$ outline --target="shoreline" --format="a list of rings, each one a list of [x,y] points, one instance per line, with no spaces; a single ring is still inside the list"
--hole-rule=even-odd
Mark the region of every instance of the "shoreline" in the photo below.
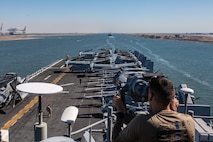
[[[129,35],[140,37],[153,39],[157,39],[172,40],[187,41],[203,42],[206,42],[213,43],[213,34],[174,34],[176,33],[172,34],[168,33],[169,34],[165,33],[158,33],[154,34],[150,33],[151,34],[131,34]]]
[[[206,42],[213,43],[213,34],[193,34],[169,33],[134,33],[130,33],[126,35],[128,35],[140,37],[154,39],[172,40],[187,41],[204,42]],[[0,41],[4,41],[19,40],[23,40],[38,39],[39,37],[46,36],[79,36],[91,34],[96,34],[94,33],[58,33],[31,33],[33,34],[17,35],[1,35],[0,37]]]
[[[72,36],[85,35],[89,35],[85,33],[74,33],[70,34],[60,33],[50,33],[40,34],[34,33],[36,34],[32,33],[34,34],[17,35],[0,35],[0,41],[4,41],[19,40],[25,40],[34,39],[38,39],[39,37],[46,36]]]
[[[4,41],[15,40],[23,40],[32,39],[32,37],[28,37],[27,35],[4,35],[0,36],[0,41]]]

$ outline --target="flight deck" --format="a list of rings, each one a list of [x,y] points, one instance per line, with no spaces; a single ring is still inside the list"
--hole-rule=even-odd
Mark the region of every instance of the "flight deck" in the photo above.
[[[63,112],[67,107],[72,106],[76,106],[79,110],[78,116],[74,125],[72,131],[73,132],[89,125],[93,123],[103,119],[102,113],[100,109],[101,105],[101,100],[97,99],[86,99],[84,95],[93,95],[93,92],[85,92],[85,88],[89,80],[92,73],[78,72],[70,72],[69,68],[64,68],[64,61],[62,60],[53,65],[49,67],[43,71],[34,76],[29,82],[42,82],[51,83],[59,85],[63,87],[63,91],[59,93],[55,94],[45,95],[42,96],[42,101],[43,121],[47,123],[47,137],[60,136],[67,135],[67,125],[61,121],[61,117]],[[9,105],[0,110],[0,123],[1,129],[9,130],[9,142],[34,141],[34,125],[38,120],[38,96],[34,94],[29,94],[25,99],[17,104],[15,108]],[[83,136],[84,131],[70,137],[77,139],[80,141],[84,141]],[[45,108],[50,105],[52,109],[52,116],[48,118],[48,113]],[[103,136],[99,135],[93,135],[97,141],[103,141]],[[105,124],[102,123],[94,127],[96,129],[103,129]]]

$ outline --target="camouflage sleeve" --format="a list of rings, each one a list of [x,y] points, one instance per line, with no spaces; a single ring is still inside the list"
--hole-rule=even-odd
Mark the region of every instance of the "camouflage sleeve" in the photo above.
[[[186,118],[186,122],[187,126],[186,124],[187,128],[186,126],[189,136],[189,142],[194,142],[195,140],[195,124],[193,118],[191,116],[187,115]]]

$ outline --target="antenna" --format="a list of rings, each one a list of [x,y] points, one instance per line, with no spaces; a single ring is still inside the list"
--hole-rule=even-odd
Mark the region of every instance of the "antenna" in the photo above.
[[[184,111],[185,115],[187,111],[187,99],[189,94],[193,94],[194,92],[194,90],[190,88],[183,88],[179,89],[185,94],[185,102]]]
[[[72,129],[71,125],[75,122],[76,118],[77,118],[78,112],[79,111],[77,107],[73,106],[70,106],[66,108],[63,113],[61,117],[61,121],[68,124],[68,137],[71,137],[71,133]]]

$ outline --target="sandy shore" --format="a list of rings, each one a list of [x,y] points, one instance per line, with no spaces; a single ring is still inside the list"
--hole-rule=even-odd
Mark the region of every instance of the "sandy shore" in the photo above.
[[[32,37],[28,37],[27,35],[10,35],[12,36],[8,35],[3,35],[5,36],[0,36],[0,41],[14,40],[21,40],[32,39]]]
[[[34,34],[18,35],[4,35],[0,36],[0,41],[15,40],[25,40],[32,39],[36,39],[42,36],[70,36],[83,35],[87,35],[83,33],[76,33],[68,34],[52,33],[54,34],[50,33],[51,34],[46,33],[44,34]]]
[[[213,34],[165,34],[167,33],[162,34],[158,33],[160,34],[156,33],[158,34],[132,34],[130,35],[141,37],[147,38],[160,39],[176,40],[185,41],[191,41],[204,42],[208,42],[213,43]]]

